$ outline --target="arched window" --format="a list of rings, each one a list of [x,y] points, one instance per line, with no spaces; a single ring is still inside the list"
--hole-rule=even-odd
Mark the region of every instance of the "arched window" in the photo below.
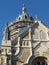
[[[25,40],[24,42],[24,47],[25,45]]]
[[[37,57],[32,61],[31,65],[48,65],[47,62],[47,58],[43,57]]]
[[[27,19],[27,16],[25,14],[25,19]]]
[[[29,43],[27,40],[27,45],[28,47]]]
[[[20,45],[25,46],[25,41],[22,41],[22,44]]]
[[[29,42],[27,41],[23,41],[22,44],[22,46],[29,46]]]

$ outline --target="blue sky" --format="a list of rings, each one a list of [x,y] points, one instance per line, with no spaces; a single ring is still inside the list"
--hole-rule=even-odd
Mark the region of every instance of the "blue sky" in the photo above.
[[[16,18],[16,16],[17,18],[19,14],[21,14],[22,7],[23,3],[25,4],[27,11],[28,15],[29,13],[34,19],[36,15],[38,15],[40,20],[42,21],[42,23],[48,27],[49,27],[49,0],[0,0],[0,45],[1,43],[2,37],[2,33],[3,29],[5,26],[5,24],[10,23],[10,22],[15,20]]]

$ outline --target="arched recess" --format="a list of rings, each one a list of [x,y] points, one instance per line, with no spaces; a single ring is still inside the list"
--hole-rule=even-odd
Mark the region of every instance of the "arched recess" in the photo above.
[[[36,30],[34,30],[33,36],[33,40],[37,40],[41,37],[39,37],[39,32],[36,28]]]
[[[42,40],[46,40],[47,36],[46,38],[46,34],[45,31],[41,30],[40,33],[40,39]]]
[[[40,56],[32,59],[32,56],[30,59],[28,65],[48,65],[47,60],[47,58],[45,57]]]

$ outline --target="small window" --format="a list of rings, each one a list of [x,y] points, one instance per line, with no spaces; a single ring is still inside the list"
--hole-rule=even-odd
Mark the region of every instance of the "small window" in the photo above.
[[[21,45],[24,46],[25,46],[25,41],[23,41]]]
[[[25,45],[25,40],[24,42],[24,47]]]
[[[20,16],[19,19],[20,21]]]
[[[27,16],[25,14],[25,19],[27,19]]]

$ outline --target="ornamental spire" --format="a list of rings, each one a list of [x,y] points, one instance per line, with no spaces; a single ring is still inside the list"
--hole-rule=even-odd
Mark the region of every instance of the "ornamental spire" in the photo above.
[[[39,18],[36,14],[36,20],[39,20]]]
[[[22,11],[22,13],[26,13],[26,9],[25,4],[23,4]]]

